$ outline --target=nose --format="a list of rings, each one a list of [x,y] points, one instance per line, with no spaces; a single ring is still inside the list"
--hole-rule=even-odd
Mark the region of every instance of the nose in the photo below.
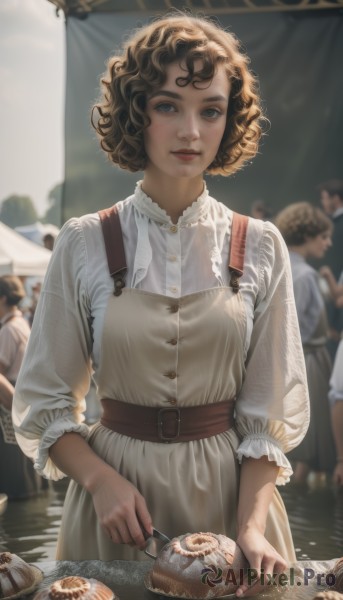
[[[196,115],[192,112],[188,112],[180,117],[179,124],[178,137],[180,140],[193,141],[199,138],[200,136],[198,119]]]

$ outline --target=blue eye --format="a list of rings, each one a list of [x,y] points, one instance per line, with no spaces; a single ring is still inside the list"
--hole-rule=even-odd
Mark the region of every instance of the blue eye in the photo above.
[[[220,116],[222,113],[221,111],[215,108],[209,108],[203,111],[203,115],[207,118],[212,119],[214,119]]]
[[[165,102],[161,103],[160,103],[155,106],[155,110],[159,112],[170,113],[168,112],[173,112],[175,111],[175,107],[171,103]]]

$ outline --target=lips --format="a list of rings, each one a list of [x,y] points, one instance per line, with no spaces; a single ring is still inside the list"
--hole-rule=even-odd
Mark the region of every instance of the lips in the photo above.
[[[200,152],[190,149],[181,149],[171,152],[174,156],[176,158],[180,161],[184,162],[185,163],[189,163],[196,159],[199,155],[200,157]]]
[[[190,149],[179,149],[175,151],[172,151],[172,154],[185,155],[199,155],[200,153],[200,152]]]

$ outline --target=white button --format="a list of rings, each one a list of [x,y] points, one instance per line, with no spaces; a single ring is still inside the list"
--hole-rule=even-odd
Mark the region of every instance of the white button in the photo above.
[[[174,286],[173,286],[171,288],[170,286],[170,291],[175,294],[176,292],[177,294],[178,288]]]
[[[178,231],[178,227],[176,225],[172,225],[171,227],[170,225],[170,232],[175,233]]]
[[[177,256],[175,255],[169,255],[168,258],[171,262],[173,262],[177,261]]]

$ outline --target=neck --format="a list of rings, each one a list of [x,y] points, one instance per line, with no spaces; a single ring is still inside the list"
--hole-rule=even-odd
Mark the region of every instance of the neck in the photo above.
[[[0,317],[1,319],[12,314],[14,314],[17,309],[17,306],[8,306],[6,305],[2,307],[1,306],[2,310],[0,310]]]
[[[164,177],[158,177],[148,169],[144,174],[142,185],[142,190],[169,215],[173,223],[177,223],[179,218],[183,213],[201,194],[204,188],[204,181],[202,175],[191,180],[187,178],[181,179],[168,178]]]
[[[308,255],[306,245],[303,245],[299,246],[289,246],[289,250],[300,255],[304,258],[306,259]]]

